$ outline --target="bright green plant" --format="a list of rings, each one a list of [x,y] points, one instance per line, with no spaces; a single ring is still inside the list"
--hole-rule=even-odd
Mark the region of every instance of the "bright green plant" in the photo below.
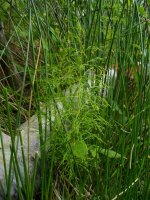
[[[24,118],[29,118],[34,111],[38,112],[40,138],[41,156],[40,162],[41,173],[40,199],[102,199],[149,199],[150,195],[149,174],[149,106],[150,99],[149,76],[149,52],[150,48],[149,23],[149,10],[150,2],[146,0],[144,5],[138,1],[101,1],[97,0],[81,1],[46,0],[41,1],[20,1],[3,2],[2,16],[7,28],[7,17],[10,10],[11,32],[6,31],[9,38],[8,43],[12,43],[19,48],[21,63],[15,60],[22,75],[22,86],[19,92],[10,90],[7,94],[2,94],[1,98],[4,102],[5,97],[13,94],[16,99],[13,103],[11,97],[1,108],[1,124],[3,129],[12,128],[10,132],[20,125]],[[108,83],[106,76],[106,71],[118,65],[116,80]],[[47,111],[45,115],[48,127],[43,131],[41,124],[42,111],[40,107],[42,101]],[[23,190],[27,199],[33,198],[33,187],[35,180],[34,176],[34,181]],[[29,83],[31,89],[29,97],[24,99],[26,88]],[[89,72],[94,72],[91,76],[91,89],[88,85]],[[18,185],[20,199],[24,198]],[[12,107],[16,109],[17,119],[14,115]],[[30,183],[30,179],[26,174],[26,183]],[[14,159],[17,175],[17,159]],[[63,109],[59,108],[59,103],[63,104]],[[10,183],[6,177],[9,189]],[[66,96],[66,90],[70,91]],[[26,102],[30,99],[30,105]],[[13,127],[10,126],[13,119]],[[35,162],[35,173],[37,163]],[[7,116],[8,120],[3,120]],[[137,67],[140,62],[140,68]],[[108,88],[106,97],[106,89]]]

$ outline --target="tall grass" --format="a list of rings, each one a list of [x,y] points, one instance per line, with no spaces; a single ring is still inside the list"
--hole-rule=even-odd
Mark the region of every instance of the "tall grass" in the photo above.
[[[3,8],[2,12],[5,27],[11,27],[11,32],[6,30],[8,39],[8,45],[12,46],[12,54],[22,78],[22,87],[17,91],[7,90],[1,95],[1,99],[7,103],[1,109],[2,116],[0,122],[3,129],[11,134],[25,119],[29,119],[34,111],[38,114],[40,142],[40,167],[41,183],[38,194],[34,198],[43,200],[54,199],[137,199],[150,199],[149,172],[149,108],[150,104],[149,71],[150,66],[149,59],[149,11],[150,4],[145,5],[139,1],[101,1],[97,0],[81,1],[44,1],[15,2],[10,3],[6,1],[2,3]],[[19,173],[17,185],[20,199],[33,199],[35,179],[38,164],[36,158],[33,177],[27,172],[29,163],[24,162],[25,177],[27,188],[22,182],[23,194],[20,185],[21,174]],[[42,124],[42,116],[41,101],[46,111],[45,118],[48,123],[43,131]],[[108,81],[108,70],[113,67],[117,72],[117,77],[111,77]],[[17,155],[13,161],[17,175],[19,169]],[[10,184],[6,175],[8,189]],[[14,155],[16,155],[14,146],[12,146]],[[3,121],[4,116],[8,119]],[[9,15],[9,24],[7,20]]]

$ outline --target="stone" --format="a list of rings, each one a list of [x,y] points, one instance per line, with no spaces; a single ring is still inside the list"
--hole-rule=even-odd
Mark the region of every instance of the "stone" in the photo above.
[[[35,157],[36,153],[40,152],[39,129],[38,131],[38,120],[36,115],[34,115],[34,116],[30,118],[30,120],[21,125],[18,131],[18,134],[20,131],[23,143],[23,149],[25,157],[26,163],[27,168],[28,166],[28,133],[29,131],[30,143],[29,147],[30,151],[29,160],[30,162],[29,169],[31,176],[33,172]],[[1,135],[3,142],[3,147],[1,141],[0,144],[0,179],[1,185],[3,188],[5,194],[4,195],[1,186],[0,189],[0,200],[4,198],[7,194],[7,187],[5,174],[4,165],[4,160],[5,160],[7,174],[8,176],[10,164],[11,151],[11,147],[12,145],[11,137],[2,132],[1,131]],[[19,133],[15,138],[15,149],[17,152],[17,158],[21,175],[24,183],[25,183],[25,178],[24,167],[23,163],[21,147]],[[17,183],[13,164],[12,162],[11,177],[11,182],[10,199],[18,199]],[[37,175],[36,186],[37,184],[38,186],[40,177]],[[4,150],[5,158],[6,159],[4,159],[2,150]],[[21,180],[20,183],[21,185]]]

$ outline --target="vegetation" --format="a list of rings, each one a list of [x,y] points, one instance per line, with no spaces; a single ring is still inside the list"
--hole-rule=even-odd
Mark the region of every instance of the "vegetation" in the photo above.
[[[41,128],[41,119],[39,113],[40,144],[41,150],[40,166],[41,182],[39,191],[34,194],[34,186],[36,182],[27,173],[26,180],[27,188],[23,187],[23,192],[18,183],[19,199],[40,199],[44,200],[53,199],[88,199],[99,200],[108,199],[112,200],[119,199],[150,199],[150,149],[150,87],[149,83],[150,57],[150,21],[149,17],[150,1],[114,0],[101,1],[97,0],[71,0],[65,1],[61,0],[21,1],[1,1],[0,5],[1,23],[3,21],[6,39],[1,38],[0,51],[1,58],[0,62],[1,66],[0,74],[1,80],[0,109],[1,113],[0,122],[2,131],[12,136],[21,123],[30,118],[33,114],[42,112],[40,107],[41,101],[46,110],[45,118],[48,122],[44,132]],[[116,72],[118,77],[113,76],[108,79],[108,71],[113,68]],[[35,169],[38,165],[35,160]]]

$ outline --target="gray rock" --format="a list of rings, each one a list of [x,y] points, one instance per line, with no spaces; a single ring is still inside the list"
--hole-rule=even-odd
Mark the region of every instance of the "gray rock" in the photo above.
[[[40,152],[39,132],[38,127],[38,120],[35,114],[30,120],[21,125],[18,132],[20,132],[22,137],[24,154],[25,156],[26,164],[28,167],[28,131],[29,133],[30,143],[29,148],[30,146],[29,164],[30,162],[29,169],[31,175],[32,175],[34,167],[35,155],[36,153]],[[7,175],[8,176],[10,164],[11,152],[11,148],[10,148],[12,143],[11,141],[11,137],[2,132],[1,137],[2,135],[3,145],[4,149],[5,159],[4,159],[2,151],[2,144],[0,141],[0,181],[3,188],[3,191],[1,187],[0,188],[0,200],[3,199],[6,194],[7,196],[7,187],[5,174],[4,165],[4,160],[5,160]],[[15,145],[17,153],[17,158],[21,175],[23,180],[23,182],[25,182],[25,178],[24,167],[23,163],[21,147],[20,140],[18,136],[16,136],[15,141]],[[9,177],[11,177],[12,181],[11,183],[10,196],[11,199],[18,199],[17,183],[15,173],[14,166],[12,162],[11,176],[10,174]],[[36,184],[39,184],[39,180],[36,180]],[[40,179],[39,175],[38,177],[37,175],[37,179]],[[21,185],[21,180],[20,183]]]
[[[25,157],[26,165],[28,168],[28,157],[29,159],[29,172],[32,177],[34,166],[36,153],[38,156],[38,161],[40,160],[40,147],[39,128],[39,124],[38,120],[37,115],[34,115],[27,121],[21,125],[18,129],[15,139],[15,152],[17,152],[17,159],[19,167],[19,169],[23,182],[24,185],[25,183],[25,176],[23,160],[22,155],[22,147],[23,149],[24,155]],[[7,195],[8,191],[5,174],[4,163],[6,166],[7,176],[11,178],[10,199],[14,199],[17,200],[18,198],[17,183],[18,185],[17,179],[15,175],[15,167],[13,163],[12,164],[11,172],[8,176],[10,165],[11,151],[12,147],[11,149],[12,144],[11,137],[2,132],[1,133],[3,143],[3,147],[0,139],[0,182],[2,187],[0,187],[0,200],[2,199],[4,200],[6,195]],[[58,115],[58,110],[62,112],[63,108],[63,104],[61,102],[57,102],[55,107],[52,103],[50,108],[51,112],[51,121],[55,121],[55,119]],[[46,109],[42,108],[41,110],[42,128],[44,132],[46,126],[47,128],[48,133],[50,133],[49,126],[49,120],[45,121],[45,115]],[[39,188],[40,182],[40,167],[39,163],[38,163],[36,179],[35,188],[35,190]],[[21,146],[20,139],[20,135],[21,135],[23,146]],[[22,187],[21,182],[19,179],[19,185],[21,189]],[[4,150],[5,158],[5,160],[3,156],[3,151],[1,150]],[[29,136],[29,141],[30,141],[28,146],[28,134]],[[31,153],[28,153],[28,149],[29,151]],[[46,117],[49,118],[49,116]]]

